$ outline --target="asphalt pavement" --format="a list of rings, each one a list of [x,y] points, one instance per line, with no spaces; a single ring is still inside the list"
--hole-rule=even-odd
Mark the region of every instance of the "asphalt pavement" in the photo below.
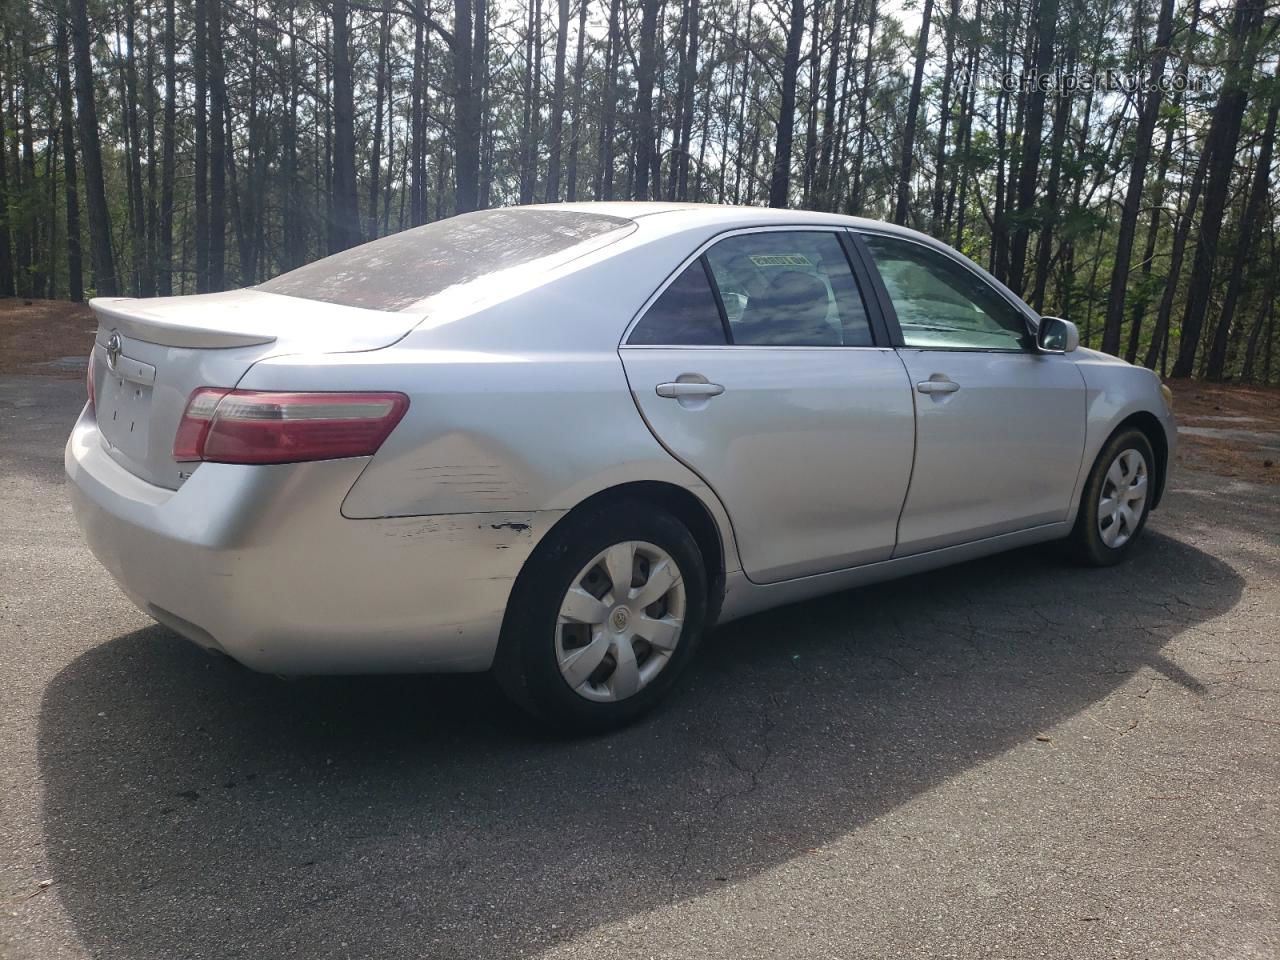
[[[579,742],[546,738],[507,706],[486,676],[278,680],[203,653],[132,608],[81,543],[62,483],[62,444],[84,395],[78,380],[0,377],[0,956],[15,958],[726,958],[1278,958],[1280,950],[1280,487],[1182,472],[1128,564],[1108,571],[1074,568],[1052,547],[1034,548],[770,612],[717,630],[674,699],[635,728]]]

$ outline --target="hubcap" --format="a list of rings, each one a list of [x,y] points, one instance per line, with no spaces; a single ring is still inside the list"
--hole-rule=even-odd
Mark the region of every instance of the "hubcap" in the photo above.
[[[556,656],[563,678],[576,693],[593,701],[618,701],[632,696],[649,684],[668,663],[680,639],[685,613],[686,596],[681,574],[673,558],[661,548],[643,541],[628,541],[608,547],[588,563],[573,580],[561,604],[556,631]]]
[[[1145,457],[1136,449],[1128,449],[1121,452],[1110,465],[1105,475],[1098,507],[1098,531],[1105,545],[1113,549],[1121,547],[1133,537],[1142,518],[1147,497],[1148,473]]]

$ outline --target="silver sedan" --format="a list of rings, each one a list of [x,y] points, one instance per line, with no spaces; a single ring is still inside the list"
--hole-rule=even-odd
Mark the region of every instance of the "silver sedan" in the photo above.
[[[248,290],[147,300],[98,298],[88,400],[64,456],[77,517],[93,551],[136,605],[180,634],[258,670],[284,673],[493,670],[508,693],[539,716],[570,729],[600,729],[632,719],[671,689],[709,627],[765,608],[1041,541],[1064,539],[1085,563],[1113,565],[1132,549],[1164,488],[1176,436],[1169,394],[1153,373],[1078,346],[1072,323],[1036,314],[994,278],[946,246],[908,229],[831,214],[673,204],[575,204],[472,212],[330,256]]]

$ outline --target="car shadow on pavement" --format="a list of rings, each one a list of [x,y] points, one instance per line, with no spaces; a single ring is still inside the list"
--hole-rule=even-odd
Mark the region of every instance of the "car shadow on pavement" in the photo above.
[[[594,927],[741,880],[812,851],[927,790],[1022,743],[1050,749],[1034,739],[1150,668],[1199,696],[1197,681],[1161,655],[1161,648],[1186,628],[1229,611],[1241,595],[1242,581],[1227,565],[1185,543],[1152,532],[1126,566],[1110,571],[1067,567],[1050,548],[1030,549],[762,614],[717,631],[673,700],[639,725],[611,736],[575,741],[546,738],[507,707],[486,676],[283,680],[254,674],[203,653],[157,626],[94,647],[54,678],[42,703],[39,737],[47,844],[56,890],[92,957],[500,957],[529,955]]]

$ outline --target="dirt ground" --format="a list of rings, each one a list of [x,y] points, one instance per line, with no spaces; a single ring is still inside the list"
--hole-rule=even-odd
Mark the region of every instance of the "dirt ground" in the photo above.
[[[70,363],[71,358],[88,357],[96,327],[88,304],[45,300],[28,300],[21,298],[0,298],[0,374],[22,373],[37,374],[74,378],[83,376],[83,365]]]
[[[1179,465],[1254,482],[1280,483],[1280,388],[1237,384],[1210,384],[1189,380],[1169,381],[1175,395],[1176,410],[1182,429],[1177,460]],[[72,378],[83,376],[83,359],[89,352],[96,325],[87,304],[0,297],[0,374],[22,373]]]
[[[1255,482],[1280,483],[1280,388],[1241,384],[1211,384],[1188,380],[1174,380],[1168,382],[1175,395],[1175,409],[1180,425],[1178,464],[1191,468]]]

